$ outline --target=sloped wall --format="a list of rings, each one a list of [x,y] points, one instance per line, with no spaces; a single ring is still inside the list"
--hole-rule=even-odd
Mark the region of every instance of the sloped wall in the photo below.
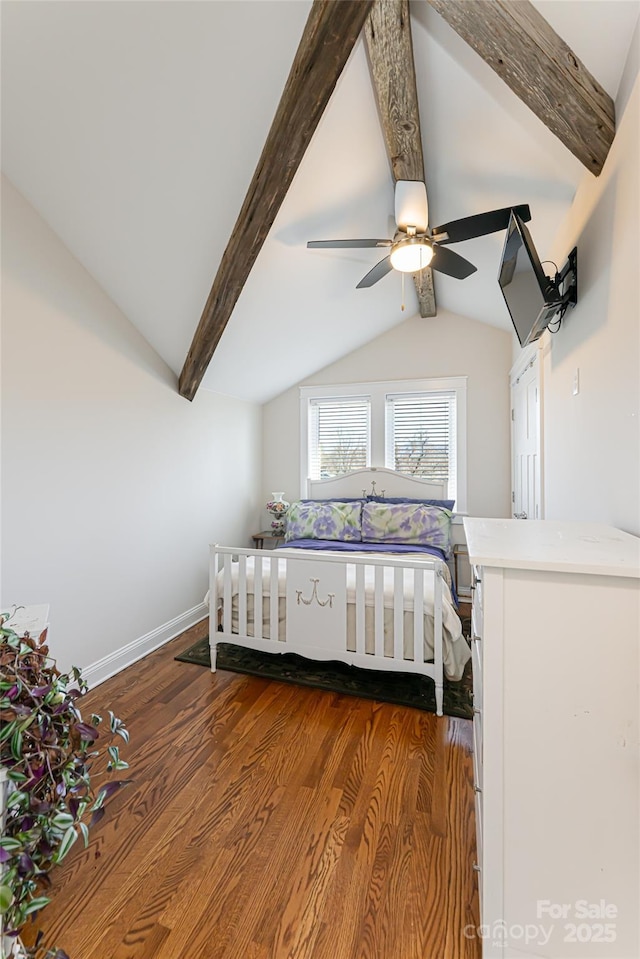
[[[201,390],[192,405],[179,396],[172,372],[12,185],[3,179],[2,390],[2,603],[51,603],[51,648],[63,667],[93,664],[202,604],[208,581],[208,542],[245,543],[258,515],[260,497],[261,409],[255,405]]]
[[[437,317],[429,319],[413,317],[277,397],[264,407],[264,453],[263,498],[273,490],[285,490],[289,497],[300,496],[299,460],[300,446],[299,386],[438,377],[467,376],[468,482],[468,511],[471,515],[510,516],[510,465],[509,370],[511,363],[511,333],[444,311],[439,311]]]

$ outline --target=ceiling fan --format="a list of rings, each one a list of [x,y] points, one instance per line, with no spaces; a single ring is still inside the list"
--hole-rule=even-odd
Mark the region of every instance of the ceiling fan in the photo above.
[[[424,182],[400,180],[395,184],[395,216],[397,229],[393,239],[353,239],[308,241],[307,248],[343,249],[352,248],[388,248],[391,252],[371,269],[357,285],[358,289],[372,286],[393,269],[406,273],[416,273],[428,266],[435,270],[458,279],[464,279],[476,271],[476,267],[462,256],[447,248],[448,244],[455,243],[507,229],[512,208],[525,223],[531,219],[529,205],[523,205],[491,211],[451,221],[429,231],[427,195]]]

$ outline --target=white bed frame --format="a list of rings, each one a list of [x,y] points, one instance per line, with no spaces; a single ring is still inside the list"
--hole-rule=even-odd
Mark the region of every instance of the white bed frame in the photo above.
[[[416,499],[436,499],[443,500],[448,498],[446,484],[427,481],[408,474],[399,473],[391,469],[379,467],[371,467],[352,471],[339,476],[317,480],[307,479],[306,498],[319,499],[346,497],[360,497],[368,495],[376,495],[392,497],[406,497]]]
[[[215,673],[217,644],[224,642],[270,653],[294,652],[313,660],[337,660],[364,668],[418,673],[434,679],[437,715],[443,715],[443,660],[442,637],[444,580],[440,562],[429,559],[381,556],[374,553],[364,557],[350,553],[334,554],[296,549],[271,551],[213,546],[210,550],[210,630],[211,668]],[[363,493],[426,499],[443,499],[447,495],[441,486],[381,468],[356,470],[341,477],[308,482],[309,498],[361,497]],[[434,577],[434,662],[426,662],[424,656],[424,590],[426,577]],[[392,569],[393,587],[393,656],[384,655],[384,586],[385,569]],[[413,659],[404,659],[404,578],[409,576],[413,591]],[[374,652],[367,652],[365,646],[365,567],[372,567],[374,582],[373,612]],[[347,566],[355,573],[355,651],[347,650]],[[256,617],[254,635],[247,635],[248,596],[253,597],[254,609],[263,609],[263,597],[270,600],[269,637],[264,639],[262,616]],[[279,625],[279,572],[286,571],[286,621]],[[236,561],[238,632],[232,632],[232,573]],[[248,590],[247,559],[253,556],[254,582]]]

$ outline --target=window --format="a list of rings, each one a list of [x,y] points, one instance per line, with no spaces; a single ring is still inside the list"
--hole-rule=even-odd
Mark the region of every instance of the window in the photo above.
[[[399,472],[411,474],[417,477],[447,483],[450,490],[456,490],[456,391],[431,391],[414,394],[389,394],[386,398],[386,436],[385,465]]]
[[[309,475],[314,478],[324,478],[338,475],[352,470],[366,467],[369,462],[370,406],[369,397],[347,397],[328,399],[310,399],[309,404]]]
[[[429,380],[350,384],[326,387],[301,387],[301,495],[306,495],[306,478],[323,478],[372,465],[380,465],[419,477],[448,483],[448,497],[456,500],[456,510],[466,510],[466,377],[455,377]]]

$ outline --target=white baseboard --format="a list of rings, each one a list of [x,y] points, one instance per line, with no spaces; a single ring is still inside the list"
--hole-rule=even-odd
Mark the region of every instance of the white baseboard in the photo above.
[[[185,630],[199,622],[209,614],[208,605],[201,603],[196,606],[130,643],[118,649],[92,664],[82,669],[82,675],[91,688],[95,687],[151,652],[177,636]]]

